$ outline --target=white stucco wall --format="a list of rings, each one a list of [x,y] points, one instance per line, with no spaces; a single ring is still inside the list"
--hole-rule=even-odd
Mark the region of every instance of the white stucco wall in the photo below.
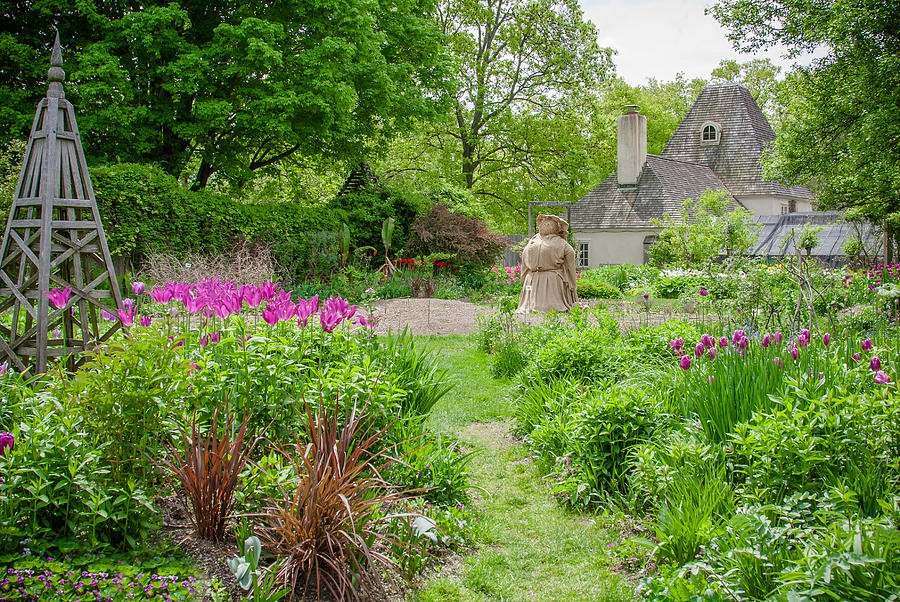
[[[573,239],[577,250],[579,242],[589,242],[589,268],[595,268],[604,265],[632,264],[639,265],[644,264],[644,239],[649,235],[659,234],[657,229],[647,229],[643,230],[573,230]]]
[[[781,207],[782,203],[790,203],[792,199],[795,205],[793,211],[800,212],[808,212],[813,210],[810,201],[785,196],[763,195],[749,195],[735,198],[754,214],[759,215],[782,215]]]

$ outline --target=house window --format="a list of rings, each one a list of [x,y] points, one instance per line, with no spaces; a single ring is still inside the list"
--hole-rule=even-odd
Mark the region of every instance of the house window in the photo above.
[[[701,145],[716,145],[719,143],[721,136],[721,127],[717,122],[707,121],[702,124],[700,131]]]
[[[576,260],[578,268],[589,268],[589,242],[576,242]]]
[[[786,202],[782,202],[780,206],[781,213],[782,215],[786,215],[790,213],[790,204]]]

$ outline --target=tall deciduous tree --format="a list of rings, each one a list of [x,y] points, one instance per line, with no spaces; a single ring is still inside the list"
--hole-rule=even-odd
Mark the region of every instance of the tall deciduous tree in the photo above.
[[[297,153],[354,162],[404,128],[414,118],[436,114],[449,77],[449,64],[430,0],[354,0],[255,2],[241,0],[120,2],[45,0],[33,3],[14,3],[0,14],[0,138],[23,136],[43,87],[52,25],[56,22],[66,43],[67,94],[79,105],[80,126],[90,154],[99,159],[158,163],[171,174],[183,176],[197,188],[205,187],[214,173],[237,183],[250,179],[254,173]]]
[[[596,28],[584,18],[576,0],[440,0],[439,23],[449,42],[458,67],[458,86],[451,117],[427,137],[434,147],[451,150],[464,188],[492,196],[515,207],[530,188],[570,186],[570,173],[585,164],[578,156],[585,152],[584,138],[589,136],[589,94],[612,70],[611,51],[598,46]]]
[[[821,206],[827,208],[853,208],[884,225],[887,241],[900,237],[900,84],[900,14],[895,3],[882,0],[720,0],[711,10],[713,15],[731,31],[730,37],[738,48],[749,51],[782,43],[792,54],[819,49],[826,56],[809,67],[800,69],[789,79],[794,96],[781,122],[769,171],[790,182],[813,182]],[[885,249],[890,261],[894,244],[886,244]]]
[[[759,107],[771,122],[776,122],[780,116],[778,101],[784,84],[776,79],[781,71],[780,67],[774,64],[769,58],[764,59],[754,59],[745,63],[739,63],[732,59],[721,60],[718,66],[711,71],[711,79],[713,83],[736,83],[743,84],[750,92]]]

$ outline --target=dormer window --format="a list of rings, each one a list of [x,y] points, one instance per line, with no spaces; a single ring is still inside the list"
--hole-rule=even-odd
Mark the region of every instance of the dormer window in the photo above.
[[[705,145],[714,144],[718,144],[720,139],[720,128],[719,124],[712,122],[705,122],[701,128],[701,144]]]

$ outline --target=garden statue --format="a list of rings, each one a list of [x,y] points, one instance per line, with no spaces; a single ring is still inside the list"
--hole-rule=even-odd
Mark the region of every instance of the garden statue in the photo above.
[[[558,216],[542,214],[537,217],[538,232],[529,240],[522,253],[522,288],[517,313],[560,311],[567,311],[577,303],[574,248],[567,243],[568,223]]]

